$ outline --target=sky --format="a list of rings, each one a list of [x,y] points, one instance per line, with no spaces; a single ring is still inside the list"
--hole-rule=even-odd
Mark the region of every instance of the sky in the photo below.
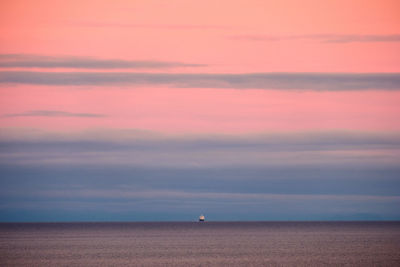
[[[310,0],[261,1],[257,0],[220,1],[102,0],[41,0],[35,1],[5,0],[0,2],[0,221],[194,221],[201,213],[210,221],[286,220],[400,220],[400,15],[400,3],[395,0],[314,1]]]

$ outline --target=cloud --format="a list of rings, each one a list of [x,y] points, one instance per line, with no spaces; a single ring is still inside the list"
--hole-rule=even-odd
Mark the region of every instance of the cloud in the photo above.
[[[102,114],[90,113],[76,113],[63,111],[51,110],[31,110],[33,111],[29,111],[21,113],[6,114],[3,116],[8,117],[89,117],[94,118],[98,117],[102,117],[106,116]]]
[[[90,198],[121,199],[152,199],[156,198],[161,199],[178,199],[182,200],[189,199],[227,200],[235,201],[240,200],[284,200],[299,201],[303,200],[318,201],[328,200],[355,201],[360,201],[364,202],[373,201],[392,201],[400,203],[400,196],[394,195],[362,195],[332,194],[284,194],[262,193],[238,193],[216,192],[197,192],[189,191],[167,190],[142,190],[138,191],[133,188],[125,189],[118,188],[108,189],[78,189],[80,188],[72,190],[51,190],[35,192],[35,196],[63,198]],[[27,193],[23,194],[27,197]]]
[[[340,166],[332,166],[321,164],[313,166],[293,166],[289,163],[278,166],[264,165],[256,167],[233,164],[225,167],[183,168],[178,165],[173,168],[167,167],[146,167],[129,164],[124,166],[107,164],[89,165],[66,164],[62,165],[45,164],[41,161],[37,164],[0,164],[0,220],[15,220],[25,214],[24,220],[30,221],[34,218],[45,220],[52,216],[53,220],[92,220],[96,218],[103,220],[193,220],[203,211],[210,220],[315,220],[340,218],[349,220],[370,218],[377,220],[376,216],[357,217],[359,213],[379,215],[386,219],[399,218],[400,184],[399,165],[388,168],[371,164]],[[95,145],[91,153],[81,158],[96,157]],[[48,148],[42,147],[43,152],[47,153]],[[59,154],[67,154],[66,149]],[[107,157],[114,157],[111,152]],[[139,149],[138,157],[142,156]],[[57,214],[61,209],[63,214]],[[85,212],[79,216],[79,211]],[[31,211],[33,216],[26,213]],[[194,150],[190,153],[198,153]]]
[[[125,133],[111,133],[108,137],[98,130],[91,133],[67,138],[62,136],[47,134],[30,136],[30,132],[26,132],[27,138],[20,134],[2,134],[0,140],[0,163],[7,164],[89,165],[141,166],[155,168],[159,167],[176,168],[217,168],[227,166],[332,166],[354,166],[358,165],[389,166],[399,165],[400,159],[400,136],[396,134],[378,134],[335,132],[315,133],[289,133],[239,136],[206,136],[169,136],[153,134],[149,135],[133,132],[131,136]]]
[[[311,34],[309,35],[283,35],[279,36],[275,35],[237,35],[228,37],[231,39],[237,40],[258,41],[264,41],[269,42],[276,41],[299,40],[310,40],[319,41],[323,43],[348,43],[357,42],[361,43],[380,42],[400,42],[400,34],[382,35],[369,35],[347,34]]]
[[[150,198],[154,196],[165,198],[197,195],[201,198],[218,198],[219,194],[241,198],[246,198],[250,195],[261,198],[265,195],[338,195],[338,198],[351,195],[356,196],[400,196],[399,189],[400,182],[398,166],[391,168],[379,168],[368,166],[347,166],[341,168],[327,166],[309,167],[277,166],[273,167],[263,166],[258,168],[231,166],[224,168],[211,168],[203,169],[191,168],[187,169],[171,168],[143,168],[136,166],[115,166],[103,165],[98,167],[69,165],[65,166],[52,166],[43,164],[34,166],[28,165],[0,165],[2,187],[0,187],[0,196],[17,194],[16,187],[20,188],[24,195],[31,189],[37,191],[57,191],[60,197],[74,197],[73,193],[67,193],[68,189],[72,192],[83,192],[78,197],[103,198],[111,198],[114,194],[116,198]]]
[[[208,220],[270,220],[289,219],[293,220],[328,219],[340,215],[342,219],[355,219],[359,213],[364,213],[363,219],[376,219],[376,214],[387,218],[399,217],[398,206],[400,202],[399,192],[387,191],[382,195],[370,189],[370,185],[386,190],[391,186],[398,186],[399,182],[385,183],[384,173],[376,174],[371,180],[365,179],[333,179],[327,180],[323,177],[310,181],[306,179],[293,179],[289,181],[279,178],[257,180],[246,177],[250,170],[231,170],[230,174],[241,173],[239,177],[221,177],[216,173],[212,173],[214,177],[194,175],[192,171],[186,171],[180,174],[186,178],[178,181],[170,170],[154,172],[139,173],[134,169],[122,173],[120,169],[102,170],[77,169],[73,172],[60,169],[51,169],[42,166],[39,168],[27,170],[13,169],[11,179],[4,179],[4,187],[0,188],[1,199],[0,208],[2,216],[0,220],[15,218],[16,214],[9,216],[4,215],[8,212],[14,211],[20,216],[28,211],[48,215],[61,210],[68,215],[68,220],[79,218],[80,211],[84,211],[86,216],[80,219],[92,218],[93,212],[107,215],[101,220],[120,220],[124,217],[133,220],[149,218],[142,212],[152,215],[151,220],[193,220],[201,213],[205,212]],[[316,184],[329,188],[329,185],[334,184],[334,188],[327,191],[315,188],[310,192],[307,188]],[[276,184],[284,184],[281,188],[276,188]],[[268,169],[258,175],[264,176]],[[57,215],[58,220],[65,219],[61,216]],[[169,216],[162,216],[166,210]],[[206,183],[211,188],[203,188]],[[334,170],[338,175],[343,173]],[[257,192],[251,191],[258,187]],[[253,184],[253,189],[247,186]],[[146,179],[139,179],[144,175]]]
[[[400,73],[256,73],[234,74],[216,74],[198,73],[194,74],[184,73],[173,74],[167,73],[141,73],[119,72],[38,72],[16,71],[0,71],[0,83],[5,84],[20,84],[70,86],[82,86],[89,85],[98,86],[121,85],[137,86],[142,85],[155,85],[185,88],[229,88],[246,89],[250,88],[257,89],[300,90],[332,91],[355,90],[400,90]]]
[[[109,59],[103,59],[88,57],[58,56],[30,55],[31,54],[0,54],[0,68],[60,68],[91,69],[162,69],[186,67],[204,67],[204,64],[191,64],[179,62],[165,61],[139,61],[131,60]]]

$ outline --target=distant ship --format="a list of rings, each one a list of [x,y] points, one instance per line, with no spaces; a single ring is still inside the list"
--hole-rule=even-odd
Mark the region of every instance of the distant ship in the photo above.
[[[205,216],[204,215],[200,215],[199,218],[199,222],[204,222],[205,220]]]

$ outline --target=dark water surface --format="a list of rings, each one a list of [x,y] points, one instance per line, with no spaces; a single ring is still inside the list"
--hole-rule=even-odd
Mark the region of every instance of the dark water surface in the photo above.
[[[191,222],[142,222],[127,223],[0,223],[0,266],[176,266],[321,266],[325,265],[340,266],[400,266],[400,222],[207,222],[203,223]]]

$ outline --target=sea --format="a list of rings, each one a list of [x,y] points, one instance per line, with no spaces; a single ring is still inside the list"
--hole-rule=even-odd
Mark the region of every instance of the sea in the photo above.
[[[74,223],[0,223],[0,266],[400,266],[400,222],[84,222]]]

